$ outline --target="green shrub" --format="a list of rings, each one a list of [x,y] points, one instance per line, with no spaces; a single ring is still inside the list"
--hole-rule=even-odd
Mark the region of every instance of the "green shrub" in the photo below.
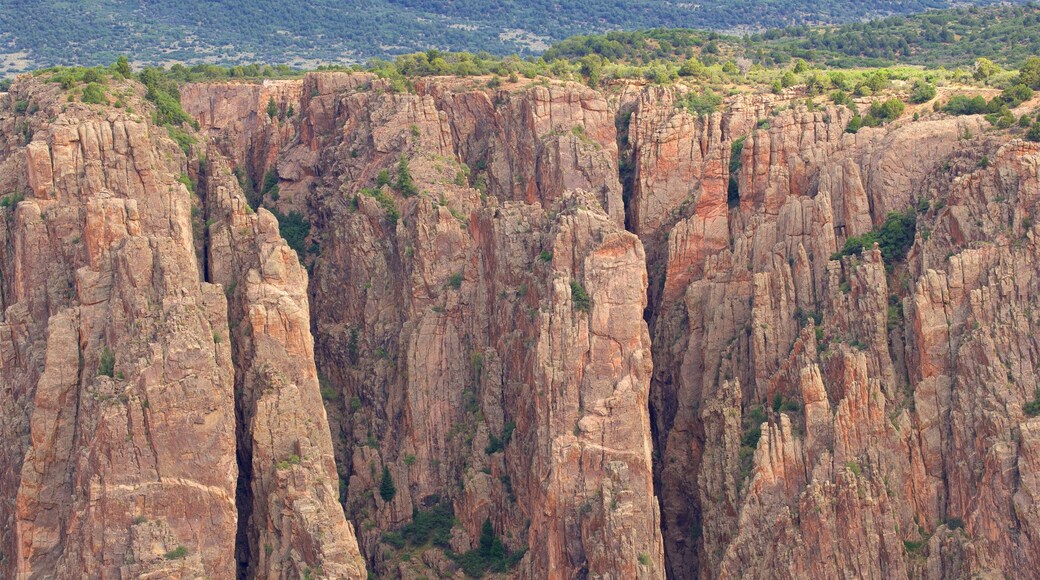
[[[386,502],[389,502],[393,500],[396,494],[396,487],[391,473],[388,467],[384,465],[379,490],[380,497]]]
[[[334,402],[340,400],[342,394],[324,377],[320,373],[318,378],[319,382],[319,387],[321,396],[324,401]]]
[[[128,79],[133,76],[132,70],[130,66],[128,58],[125,56],[120,56],[112,66],[113,70],[124,78]]]
[[[872,102],[868,115],[864,122],[872,127],[890,122],[901,116],[905,110],[905,105],[901,100],[893,98],[883,102],[877,101]]]
[[[310,222],[304,218],[300,212],[294,210],[285,215],[276,209],[272,211],[278,221],[280,234],[291,248],[296,251],[301,261],[305,254],[305,242],[310,230]]]
[[[383,542],[399,550],[406,547],[407,543],[400,532],[391,531],[383,534],[382,539]]]
[[[722,97],[717,95],[710,89],[705,89],[705,91],[699,94],[689,93],[684,97],[677,99],[677,106],[696,116],[710,115],[716,111],[723,101]]]
[[[165,560],[176,560],[183,559],[187,556],[188,552],[187,548],[183,546],[179,546],[173,550],[166,552],[164,556]]]
[[[1002,102],[1009,107],[1013,108],[1018,106],[1022,103],[1031,99],[1034,94],[1033,90],[1024,84],[1016,84],[1006,88],[998,98]]]
[[[1040,89],[1040,57],[1030,57],[1025,62],[1019,71],[1018,81],[1034,89]]]
[[[497,452],[503,450],[505,446],[510,440],[514,431],[516,426],[514,422],[510,421],[505,424],[501,438],[493,434],[489,434],[489,443],[485,449],[486,453],[489,455]]]
[[[495,573],[506,573],[523,558],[524,551],[512,553],[504,546],[496,534],[489,518],[487,518],[482,527],[479,543],[479,547],[462,554],[449,554],[460,566],[468,577],[479,578],[488,572]]]
[[[953,95],[942,108],[943,112],[953,115],[967,115],[982,114],[987,112],[989,104],[984,97],[980,96],[970,97],[963,95]]]
[[[102,351],[99,357],[99,362],[97,372],[97,376],[104,376],[113,377],[114,375],[115,356],[113,351],[106,346]]]
[[[1032,125],[1026,134],[1026,139],[1033,142],[1040,142],[1040,122],[1032,124]]]
[[[915,541],[905,540],[904,543],[905,548],[908,553],[915,554],[919,552],[926,543],[922,541]]]
[[[591,307],[591,301],[589,296],[585,289],[578,281],[572,280],[570,284],[572,301],[576,309],[582,312],[589,312]]]
[[[893,212],[888,215],[884,223],[877,229],[860,236],[851,237],[847,239],[842,249],[831,256],[831,259],[839,259],[844,256],[860,254],[864,249],[871,249],[874,243],[878,242],[886,267],[903,260],[913,243],[916,232],[916,214],[913,207],[903,212]]]
[[[736,207],[739,203],[739,184],[737,176],[741,166],[741,157],[746,137],[746,135],[732,141],[731,148],[731,156],[729,164],[729,176],[727,202],[729,207]]]
[[[383,535],[382,540],[386,543],[398,549],[408,546],[421,547],[431,543],[443,549],[450,550],[451,529],[455,526],[455,521],[451,502],[439,502],[429,510],[423,511],[414,509],[412,522],[402,527],[399,531],[389,532]]]
[[[400,214],[393,199],[386,194],[382,189],[362,189],[360,194],[375,198],[387,215],[387,220],[392,224],[396,224],[400,216]]]
[[[963,529],[965,525],[963,519],[954,517],[955,518],[948,518],[945,522],[948,528],[951,530]]]
[[[185,154],[189,155],[191,151],[191,147],[196,143],[196,139],[186,132],[178,127],[171,125],[166,125],[167,131],[171,139],[175,141]]]
[[[272,97],[270,97],[266,107],[266,112],[270,119],[274,119],[278,114],[278,108],[276,103]]]
[[[1034,392],[1034,400],[1023,405],[1023,412],[1030,417],[1040,415],[1040,386]]]
[[[1006,105],[1001,105],[997,111],[984,115],[987,121],[994,126],[1000,129],[1005,129],[1011,127],[1016,121],[1014,115]]]
[[[90,104],[108,104],[108,100],[105,89],[101,85],[96,82],[91,82],[83,89],[82,102]]]
[[[864,122],[862,117],[857,114],[852,118],[847,126],[845,131],[849,133],[855,134],[864,126]]]
[[[276,169],[272,168],[266,172],[264,178],[261,189],[261,194],[264,195],[278,187],[280,178]]]
[[[276,469],[280,470],[284,470],[288,469],[292,466],[301,464],[302,458],[296,454],[291,454],[287,459],[280,461],[275,464]]]
[[[851,107],[855,105],[851,98],[844,90],[838,89],[831,93],[830,98],[832,102],[836,105],[843,105]]]
[[[158,68],[146,68],[139,74],[139,80],[147,89],[146,98],[156,106],[155,123],[161,125],[178,125],[188,124],[198,129],[198,124],[183,109],[180,102],[180,95],[176,82],[168,76],[166,72]]]
[[[397,180],[394,188],[405,197],[411,197],[419,194],[418,190],[411,175],[407,158],[402,155],[399,159]]]
[[[935,85],[921,79],[919,79],[914,84],[911,92],[910,99],[911,103],[920,104],[927,102],[936,97],[937,91]]]
[[[755,424],[747,429],[744,433],[741,440],[741,446],[754,448],[756,447],[761,436],[761,428],[760,424]]]
[[[448,280],[446,286],[456,290],[460,289],[462,284],[464,280],[464,275],[462,272],[458,272],[451,275]]]
[[[12,208],[17,206],[17,204],[24,200],[24,193],[16,192],[3,197],[0,201],[0,208]]]

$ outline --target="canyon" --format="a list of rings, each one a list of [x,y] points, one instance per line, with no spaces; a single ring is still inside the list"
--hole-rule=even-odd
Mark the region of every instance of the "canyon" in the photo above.
[[[1040,566],[1040,418],[1036,417],[1040,283],[1036,215],[1040,208],[1040,147],[973,115],[953,117],[921,107],[886,126],[845,131],[854,111],[797,93],[731,95],[716,113],[696,115],[682,105],[690,88],[620,81],[599,90],[568,81],[519,79],[493,88],[480,78],[426,77],[402,93],[370,72],[317,72],[286,81],[189,83],[179,88],[182,107],[198,124],[182,147],[153,117],[144,86],[117,80],[121,107],[70,102],[60,85],[24,75],[0,101],[0,463],[0,578],[203,578],[462,578],[467,570],[518,578],[867,577],[871,578],[1018,577]],[[904,256],[882,255],[883,245],[845,253],[846,242],[892,226],[894,215],[911,224]]]

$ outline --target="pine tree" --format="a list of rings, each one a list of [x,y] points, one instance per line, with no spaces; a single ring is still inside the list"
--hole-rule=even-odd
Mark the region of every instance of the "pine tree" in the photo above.
[[[488,516],[483,524],[480,539],[480,555],[487,561],[498,561],[505,557],[505,549],[501,541],[496,535],[492,524]]]
[[[392,501],[396,494],[396,488],[392,476],[388,467],[384,465],[379,492],[382,499],[387,502]]]

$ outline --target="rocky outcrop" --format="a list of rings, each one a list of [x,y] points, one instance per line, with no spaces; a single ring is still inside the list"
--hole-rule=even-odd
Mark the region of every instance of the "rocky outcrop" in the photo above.
[[[165,135],[138,116],[60,103],[57,86],[23,79],[9,98],[33,101],[36,116],[13,115],[8,102],[4,125],[25,124],[33,130],[28,147],[9,139],[4,155],[4,190],[26,198],[2,211],[4,312],[0,329],[4,450],[0,515],[4,522],[2,575],[6,577],[234,576],[235,484],[236,480],[232,361],[229,344],[215,342],[214,336],[227,332],[227,306],[220,288],[204,281],[197,266],[192,240],[191,193],[176,179],[185,161],[182,153]]]
[[[311,354],[305,273],[279,236],[274,220],[236,231],[241,249],[233,256],[206,250],[205,218],[235,205],[231,195],[199,197],[192,177],[196,166],[161,129],[146,121],[149,107],[139,86],[124,81],[117,88],[142,115],[106,107],[69,103],[57,84],[24,78],[15,85],[2,117],[6,142],[3,153],[5,202],[0,223],[3,311],[0,321],[0,428],[4,441],[0,515],[4,523],[0,575],[7,577],[233,577],[237,575],[236,547],[242,535],[278,549],[253,567],[264,577],[285,577],[321,569],[340,578],[366,575],[352,532],[336,501],[335,468]],[[241,477],[256,488],[265,510],[251,509],[242,501]],[[242,437],[243,392],[257,395],[246,437]],[[235,457],[249,452],[265,465],[240,469]],[[14,101],[33,103],[11,111]]]
[[[731,198],[728,234],[713,243],[684,235],[681,221],[670,231],[660,301],[652,319],[656,375],[652,391],[662,463],[659,480],[669,572],[675,576],[843,576],[898,577],[1008,569],[1024,559],[1021,552],[968,562],[981,547],[962,514],[994,509],[1010,522],[1008,507],[982,508],[978,488],[960,493],[974,498],[955,508],[949,486],[951,449],[943,443],[979,431],[953,417],[950,379],[923,380],[914,369],[933,368],[917,359],[914,336],[930,327],[940,348],[950,348],[952,327],[944,323],[913,324],[915,280],[927,287],[938,282],[929,252],[912,250],[906,264],[884,264],[877,250],[837,262],[830,257],[846,240],[880,226],[889,212],[954,204],[960,173],[988,173],[995,140],[964,137],[984,131],[977,118],[929,119],[851,135],[843,132],[848,111],[795,109],[771,117],[743,141],[736,201]],[[966,215],[963,209],[955,207],[917,214],[917,247],[928,248],[947,215]],[[995,171],[1013,179],[1016,190],[1029,172],[1020,166]],[[978,398],[987,380],[979,377],[959,391]],[[997,503],[1009,507],[1018,492],[1008,483]],[[943,246],[946,253],[970,243],[963,238]],[[1001,181],[999,199],[1011,198],[1009,181]],[[958,476],[961,482],[978,481],[978,470]],[[1034,155],[1033,147],[1007,145],[1025,155]],[[948,300],[940,297],[941,312],[951,312]],[[742,396],[722,395],[733,390],[738,380]],[[736,493],[727,478],[743,479]],[[950,292],[941,286],[928,295],[944,296]],[[733,440],[743,435],[735,461]],[[984,551],[1008,545],[1005,538]],[[1014,464],[1010,451],[1002,465]]]
[[[234,348],[236,405],[240,424],[238,456],[242,470],[250,475],[240,483],[239,560],[247,575],[267,578],[304,576],[313,568],[337,578],[358,578],[366,575],[354,534],[338,502],[338,483],[329,428],[322,402],[314,359],[307,291],[307,275],[295,252],[280,238],[276,217],[264,208],[255,214],[245,201],[231,170],[216,151],[212,151],[202,173],[208,228],[208,273],[212,280],[227,289],[231,318],[230,338]]]

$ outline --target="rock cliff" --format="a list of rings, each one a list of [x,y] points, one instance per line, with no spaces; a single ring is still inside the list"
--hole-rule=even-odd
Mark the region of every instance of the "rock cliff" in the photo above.
[[[186,85],[181,103],[200,124],[185,152],[149,120],[142,87],[124,82],[136,111],[64,102],[60,87],[27,77],[16,83],[0,112],[0,190],[10,193],[0,223],[0,390],[2,575],[16,577],[365,577],[453,577],[481,573],[522,578],[907,577],[1016,576],[1039,565],[1040,421],[1035,415],[1039,284],[1035,222],[1040,206],[1040,147],[973,116],[926,115],[848,134],[851,109],[770,95],[736,94],[716,113],[697,116],[684,109],[688,88],[518,81],[491,88],[476,78],[422,78],[404,92],[369,73],[319,72],[296,80]],[[848,239],[868,241],[845,252]]]

